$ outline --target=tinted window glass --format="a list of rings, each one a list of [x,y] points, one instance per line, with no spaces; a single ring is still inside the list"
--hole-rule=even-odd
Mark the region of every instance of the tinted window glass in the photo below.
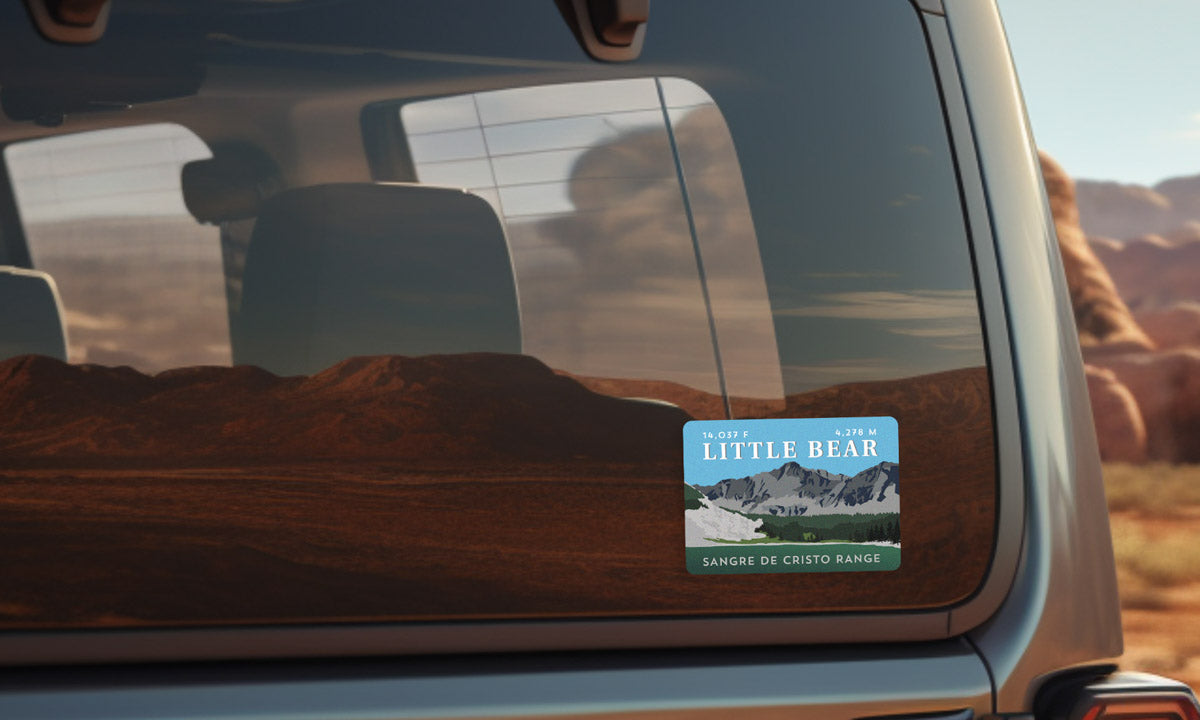
[[[529,87],[409,103],[399,110],[419,181],[463,187],[487,199],[505,223],[520,295],[525,352],[560,370],[583,376],[676,382],[717,396],[783,403],[775,337],[756,240],[734,147],[719,109],[702,89],[687,80],[649,78]],[[724,417],[731,411],[716,404],[693,415]]]
[[[588,60],[553,4],[450,0],[417,6],[347,1],[272,5],[278,23],[252,12],[204,15],[183,32],[204,46],[201,92],[141,103],[121,119],[154,128],[165,121],[190,149],[162,162],[182,170],[187,211],[201,222],[160,247],[187,253],[217,281],[180,309],[166,303],[184,285],[175,269],[120,263],[147,256],[133,234],[63,244],[96,255],[93,298],[153,280],[137,312],[205,320],[220,337],[105,338],[152,361],[121,369],[123,355],[71,355],[100,365],[83,368],[32,356],[0,364],[0,568],[24,580],[0,590],[0,615],[9,627],[737,614],[945,607],[968,597],[982,582],[991,556],[996,496],[990,390],[970,249],[937,87],[919,16],[909,2],[757,3],[753,12],[730,13],[727,1],[656,2],[648,43],[638,61],[612,65]],[[760,544],[810,558],[849,544],[856,560],[769,572],[695,572],[694,549],[715,557]],[[40,146],[25,124],[0,122],[15,185],[30,184]],[[802,439],[686,435],[693,419],[825,435]],[[24,218],[37,269],[59,276],[71,326],[70,265],[54,263],[34,215]],[[689,479],[688,458],[713,461],[746,453],[762,465]],[[114,7],[114,27],[158,27],[159,15]],[[90,315],[70,329],[82,343],[97,321]],[[80,131],[110,122],[82,113]],[[80,578],[69,598],[55,581]],[[219,348],[211,358],[182,348]]]
[[[210,156],[207,146],[193,133],[175,124],[157,124],[66,135],[12,145],[4,153],[34,264],[55,278],[63,299],[70,361],[129,366],[151,373],[185,365],[230,364],[230,348],[220,242],[214,229],[201,226],[186,212],[180,187],[180,169],[186,162]]]

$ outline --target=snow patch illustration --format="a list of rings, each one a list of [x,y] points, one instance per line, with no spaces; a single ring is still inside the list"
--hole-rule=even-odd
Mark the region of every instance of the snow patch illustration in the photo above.
[[[896,570],[901,561],[898,423],[891,417],[693,421],[684,424],[684,514],[687,567],[694,574],[884,571]]]

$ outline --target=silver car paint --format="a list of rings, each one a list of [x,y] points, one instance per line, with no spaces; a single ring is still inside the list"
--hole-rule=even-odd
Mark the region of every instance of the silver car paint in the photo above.
[[[969,634],[995,675],[997,712],[1027,711],[1041,682],[1066,668],[1111,663],[1123,650],[1114,561],[1098,453],[1077,337],[1058,247],[1017,82],[996,5],[975,0],[946,0],[946,11],[976,134],[1011,323],[1023,432],[1027,502],[1024,541],[1017,579],[1004,605],[985,625]]]

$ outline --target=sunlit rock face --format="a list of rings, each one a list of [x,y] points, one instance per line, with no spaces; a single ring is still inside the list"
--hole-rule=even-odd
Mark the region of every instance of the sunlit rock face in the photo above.
[[[1127,388],[1136,400],[1145,424],[1147,459],[1171,462],[1200,462],[1200,447],[1194,442],[1200,429],[1200,349],[1187,349],[1162,352],[1128,353],[1102,358],[1103,365],[1113,372],[1118,382]],[[1105,446],[1120,447],[1125,440],[1119,433],[1115,437],[1100,435],[1103,456]],[[1111,420],[1093,400],[1093,409],[1098,428]]]
[[[1081,227],[1088,236],[1126,240],[1149,234],[1168,236],[1200,220],[1200,175],[1167,179],[1151,187],[1107,181],[1080,180],[1075,184]]]
[[[1105,346],[1111,348],[1146,350],[1155,346],[1140,328],[1119,294],[1108,271],[1093,251],[1079,225],[1079,213],[1076,205],[1074,183],[1057,163],[1044,153],[1039,157],[1055,223],[1081,344],[1085,347]]]
[[[1090,242],[1096,255],[1109,269],[1117,290],[1129,306],[1139,313],[1180,303],[1200,301],[1200,229],[1188,226],[1168,235],[1145,235],[1123,242],[1099,239],[1094,239]]]
[[[1108,461],[1141,463],[1147,459],[1147,437],[1145,424],[1137,401],[1128,387],[1120,382],[1113,371],[1088,365],[1085,369],[1102,460]]]
[[[1136,312],[1135,317],[1142,328],[1157,346],[1163,350],[1200,347],[1200,302],[1188,300],[1165,306],[1147,308]]]
[[[1151,187],[1079,179],[1075,185],[1078,224],[1098,258],[1107,269],[1121,297],[1140,319],[1145,311],[1188,302],[1200,302],[1200,175],[1167,179]],[[1174,345],[1174,333],[1169,333],[1170,344]]]
[[[1102,459],[1114,461],[1197,462],[1200,456],[1193,440],[1200,428],[1200,176],[1167,180],[1152,187],[1082,180],[1074,183],[1052,159],[1043,154],[1041,161],[1087,367],[1088,383]]]

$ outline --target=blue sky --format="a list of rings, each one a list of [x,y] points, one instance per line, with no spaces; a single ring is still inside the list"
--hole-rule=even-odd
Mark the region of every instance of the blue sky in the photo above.
[[[998,0],[1038,145],[1054,156],[1073,177],[1150,184],[1172,176],[1200,174],[1200,3],[1195,0]]]

